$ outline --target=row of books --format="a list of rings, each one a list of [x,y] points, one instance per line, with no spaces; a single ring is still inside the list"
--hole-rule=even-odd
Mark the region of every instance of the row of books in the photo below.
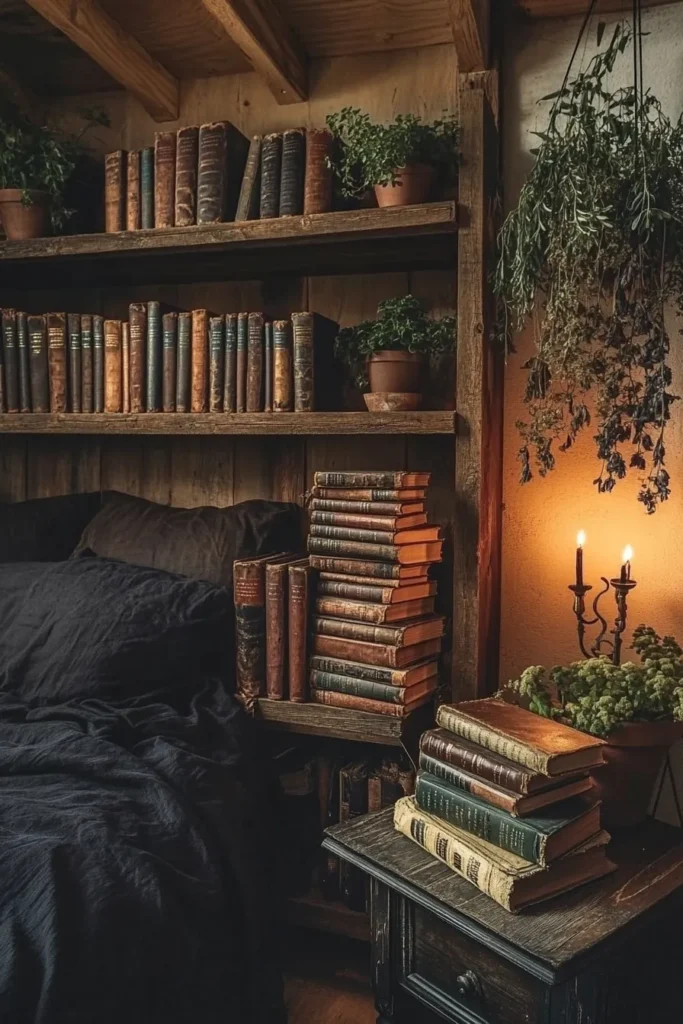
[[[394,806],[394,827],[511,912],[604,876],[615,868],[605,852],[611,836],[600,827],[600,804],[595,798],[589,771],[603,762],[601,741],[494,697],[438,707],[436,728],[422,734],[415,795],[401,800]]]
[[[105,155],[105,231],[110,232],[173,227],[326,212],[332,208],[332,178],[328,161],[332,140],[328,131],[298,128],[248,139],[228,120],[199,126],[187,126],[175,132],[156,132],[153,147],[127,151],[118,150]]]
[[[33,316],[13,309],[2,309],[2,343],[0,347],[0,412],[74,413],[213,412],[311,411],[321,408],[333,408],[340,398],[333,382],[339,378],[330,370],[338,324],[313,312],[292,313],[290,320],[269,321],[259,311],[214,315],[204,309],[178,313],[156,301],[130,304],[128,322],[89,314],[51,312]]]

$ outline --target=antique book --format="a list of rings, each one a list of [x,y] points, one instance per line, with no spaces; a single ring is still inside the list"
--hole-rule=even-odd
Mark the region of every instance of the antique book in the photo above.
[[[285,130],[282,136],[282,150],[279,198],[279,216],[301,215],[303,211],[303,200],[306,144],[305,129],[301,128]]]
[[[420,809],[413,796],[398,800],[394,810],[394,826],[401,832],[507,910],[514,913],[529,905],[551,897],[603,876],[616,869],[606,854],[606,846],[610,839],[609,833],[601,831],[546,868],[504,850],[472,834],[444,822]]]
[[[341,766],[339,772],[339,822],[343,823],[366,814],[368,797],[367,780],[369,769],[367,760],[359,760]],[[342,898],[345,904],[351,909],[363,912],[366,908],[366,883],[364,873],[342,859],[339,870],[339,885]]]
[[[54,413],[66,413],[68,408],[67,399],[68,378],[67,365],[67,332],[66,313],[47,313],[47,333],[50,401],[50,411]]]
[[[264,410],[270,413],[273,409],[273,325],[272,321],[266,321],[264,325]]]
[[[316,689],[311,692],[312,702],[329,706],[355,710],[392,717],[406,717],[416,709],[431,701],[433,697],[432,692],[426,693],[407,704],[397,704],[380,701],[327,690]]]
[[[603,763],[602,741],[498,698],[462,702],[457,705],[441,705],[437,717],[437,724],[455,734],[510,759],[535,772],[551,776],[596,766]]]
[[[236,412],[246,412],[247,361],[248,345],[248,313],[242,312],[237,315],[236,354]]]
[[[410,687],[431,678],[438,673],[438,660],[434,657],[416,663],[407,668],[397,669],[372,665],[331,657],[327,657],[316,655],[310,659],[311,670],[318,672],[355,678],[390,686],[399,687]]]
[[[587,796],[581,796],[538,812],[528,818],[517,818],[421,770],[417,776],[415,799],[421,809],[527,860],[546,866],[600,831],[600,803]]]
[[[266,632],[266,696],[271,699],[279,700],[288,698],[288,632],[289,620],[288,611],[289,567],[298,564],[305,564],[307,560],[295,555],[291,560],[266,565],[265,586]]]
[[[195,224],[197,220],[197,187],[198,165],[199,131],[198,126],[188,126],[178,130],[177,135],[176,151],[174,215],[175,219],[175,226],[186,226]]]
[[[425,513],[424,502],[388,502],[354,501],[317,498],[313,498],[308,502],[308,507],[315,512],[347,513],[355,516],[368,515],[383,517],[399,517],[416,515]]]
[[[4,353],[2,344],[0,344],[0,413],[6,413],[5,382],[5,377],[4,373],[5,369],[4,364]]]
[[[434,657],[440,653],[442,641],[441,637],[406,647],[398,647],[386,644],[346,639],[330,635],[314,634],[312,638],[312,651],[315,656],[358,662],[370,665],[401,669]]]
[[[18,310],[16,316],[19,378],[20,412],[31,412],[30,369],[30,356],[27,317],[27,313]]]
[[[273,218],[279,216],[279,198],[282,155],[282,135],[274,133],[263,136],[261,148],[260,214],[261,219]]]
[[[209,316],[209,412],[222,412],[225,380],[225,316]]]
[[[303,211],[305,215],[329,212],[332,208],[332,172],[329,162],[332,153],[333,137],[327,130],[307,129],[306,134],[306,151],[304,185],[304,204]]]
[[[442,636],[445,628],[445,621],[442,616],[432,615],[419,620],[391,626],[376,626],[369,623],[359,622],[316,615],[312,623],[314,632],[319,634],[369,642],[377,644],[385,644],[397,647],[409,647]]]
[[[273,412],[292,411],[294,407],[293,388],[293,357],[291,323],[286,320],[275,320],[273,324]]]
[[[121,320],[106,319],[104,323],[104,411],[108,413],[122,413],[122,341]]]
[[[93,316],[84,313],[81,317],[81,351],[82,373],[82,409],[84,413],[92,413],[94,409],[94,369],[93,346]]]
[[[182,312],[178,314],[177,333],[177,357],[176,380],[176,412],[189,412],[191,405],[191,350],[192,328],[192,312]]]
[[[265,571],[267,563],[278,560],[285,560],[292,556],[279,554],[234,561],[233,579],[234,593],[237,690],[238,698],[248,710],[252,711],[257,697],[265,695],[266,642]]]
[[[199,413],[208,411],[209,361],[208,320],[209,315],[207,309],[197,309],[192,311],[191,368],[191,412]]]
[[[250,312],[248,317],[247,369],[246,374],[246,396],[245,403],[247,412],[258,412],[263,411],[263,365],[264,361],[263,314],[259,312]]]
[[[388,489],[401,490],[407,488],[427,488],[430,482],[431,473],[427,472],[387,471],[317,471],[314,475],[314,486],[328,488],[355,488]]]
[[[427,517],[425,513],[397,516],[388,516],[312,510],[310,516],[310,522],[315,525],[323,525],[365,530],[381,531],[393,534],[427,525]]]
[[[407,759],[405,765],[393,760],[384,759],[379,767],[374,768],[368,778],[368,813],[373,813],[394,805],[400,799],[413,794],[415,783],[415,773]]]
[[[139,230],[141,226],[141,155],[139,150],[130,150],[127,155],[126,190],[126,230],[131,231]]]
[[[105,155],[104,173],[105,187],[105,232],[119,232],[125,230],[126,182],[126,153],[122,150],[118,150]]]
[[[155,152],[154,147],[147,147],[141,150],[140,155],[141,229],[152,229],[155,225],[155,212],[154,208],[155,198]]]
[[[147,303],[147,331],[146,354],[146,395],[145,404],[147,412],[162,412],[162,376],[163,354],[163,331],[161,302],[154,300]]]
[[[351,488],[324,486],[314,486],[310,493],[312,499],[338,500],[375,503],[404,503],[410,501],[423,502],[426,496],[426,489],[406,487],[398,489],[394,488],[385,489],[381,488]]]
[[[237,336],[238,314],[228,312],[225,316],[225,355],[224,378],[224,390],[223,407],[225,412],[234,413],[237,408],[237,396],[236,392],[237,382]]]
[[[147,303],[130,303],[128,312],[129,320],[130,354],[130,401],[132,413],[141,413],[145,411],[146,405],[146,363],[147,341]]]
[[[162,317],[162,411],[167,412],[176,412],[177,364],[177,355],[178,341],[177,336],[178,314],[174,312],[165,312]]]
[[[217,223],[234,219],[249,146],[249,142],[230,121],[223,121],[201,125],[199,132],[197,223]]]
[[[348,577],[348,582],[327,578],[338,574],[321,573],[318,583],[317,592],[319,596],[332,596],[357,601],[399,606],[403,604],[433,598],[436,593],[437,583],[425,580],[413,586],[399,586],[381,587],[376,585],[378,581],[373,581],[371,577]]]
[[[67,329],[69,376],[69,411],[79,414],[82,410],[82,361],[81,338],[81,319],[80,314],[69,313],[67,317]]]
[[[17,315],[15,309],[3,309],[1,318],[2,330],[2,340],[4,371],[4,393],[5,397],[4,408],[8,413],[20,412],[19,372],[19,357],[17,339]]]
[[[122,351],[122,409],[123,413],[129,414],[131,410],[130,407],[130,331],[128,321],[123,321],[121,327]]]
[[[443,541],[434,541],[401,545],[369,543],[358,541],[337,539],[310,534],[308,538],[308,552],[314,555],[323,555],[346,556],[350,558],[364,560],[375,560],[381,562],[396,562],[400,564],[411,565],[441,562]]]
[[[426,694],[431,694],[436,690],[438,679],[436,674],[428,679],[409,687],[397,687],[355,678],[312,670],[310,674],[310,682],[312,690],[325,690],[400,705],[411,704]]]
[[[30,383],[32,399],[32,412],[37,413],[48,413],[50,409],[50,401],[46,319],[44,315],[28,315],[27,319],[30,353]]]
[[[435,602],[434,598],[424,598],[396,604],[365,602],[330,596],[320,596],[320,589],[316,601],[316,613],[320,616],[336,617],[353,620],[357,622],[381,625],[385,623],[396,622],[433,614]]]
[[[372,544],[401,546],[411,544],[417,544],[440,540],[440,526],[424,526],[397,531],[387,531],[368,529],[363,529],[312,523],[310,530],[311,535],[339,540],[357,541]]]
[[[93,315],[93,406],[96,413],[104,413],[105,372],[104,351],[104,317],[100,315]]]
[[[334,557],[311,554],[311,567],[319,571],[375,578],[382,581],[389,580],[405,581],[425,577],[429,568],[427,564],[408,565],[391,562]]]
[[[155,137],[154,184],[154,202],[155,216],[154,227],[162,229],[174,227],[175,199],[176,146],[177,141],[175,132],[156,132]]]
[[[513,761],[441,728],[427,730],[422,734],[420,742],[420,751],[429,757],[454,766],[506,790],[521,795],[532,795],[570,780],[586,777],[586,771],[564,774],[555,778],[534,772]]]
[[[289,701],[300,702],[306,701],[308,686],[309,623],[312,589],[310,564],[307,560],[289,567],[288,592],[288,656],[289,678]]]
[[[334,361],[334,342],[339,330],[338,323],[317,313],[304,311],[292,313],[294,408],[296,412],[331,410],[340,407],[339,377]]]
[[[258,219],[259,215],[260,199],[261,135],[255,135],[251,138],[239,195],[235,217],[236,222]]]

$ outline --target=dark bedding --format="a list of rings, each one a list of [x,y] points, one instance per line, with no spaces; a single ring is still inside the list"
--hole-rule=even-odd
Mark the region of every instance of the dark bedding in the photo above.
[[[0,1020],[5,1024],[175,1024],[246,1024],[284,1021],[276,959],[279,909],[275,841],[278,807],[252,725],[228,691],[232,683],[219,663],[220,643],[211,648],[193,616],[198,606],[220,623],[224,592],[203,582],[87,557],[66,564],[0,566]],[[182,630],[191,645],[209,650],[200,675],[188,670]],[[156,646],[153,658],[141,650],[140,629],[146,619]],[[75,629],[82,654],[73,672],[74,649],[64,640]],[[148,604],[141,604],[135,588],[142,586]],[[145,612],[135,621],[134,603]],[[67,620],[54,607],[57,598]],[[32,680],[24,693],[20,680]]]

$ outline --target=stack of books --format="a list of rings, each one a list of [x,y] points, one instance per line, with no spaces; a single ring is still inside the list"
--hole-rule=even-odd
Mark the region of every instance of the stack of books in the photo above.
[[[425,504],[430,474],[386,471],[316,472],[310,505],[310,531],[308,541],[311,567],[317,571],[315,610],[312,621],[311,699],[318,703],[401,717],[432,699],[437,684],[438,662],[444,630],[444,617],[434,614],[436,586],[428,577],[430,564],[441,561],[443,544],[438,526],[428,525]]]
[[[602,741],[495,698],[441,706],[436,714],[439,728],[427,731],[421,738],[419,767],[415,795],[395,804],[394,821],[396,828],[512,913],[614,871],[605,851],[611,836],[600,828],[600,805],[593,795],[589,771],[602,763]]]

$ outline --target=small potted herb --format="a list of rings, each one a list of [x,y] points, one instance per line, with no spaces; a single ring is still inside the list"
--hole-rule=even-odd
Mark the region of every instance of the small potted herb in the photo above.
[[[341,194],[347,198],[361,198],[373,188],[379,206],[402,206],[426,202],[436,181],[443,185],[450,183],[457,177],[459,125],[453,116],[427,124],[414,114],[399,114],[390,125],[374,124],[367,113],[346,106],[341,111],[327,116],[327,127],[338,142],[331,163]]]
[[[411,294],[403,297],[386,300],[379,304],[377,319],[362,322],[355,326],[344,328],[339,332],[335,344],[335,355],[350,368],[361,390],[369,386],[371,394],[365,396],[366,405],[374,412],[400,407],[390,401],[402,397],[401,408],[419,408],[422,400],[421,385],[424,369],[429,358],[454,348],[456,336],[456,321],[450,316],[435,319],[428,317],[423,303]]]

